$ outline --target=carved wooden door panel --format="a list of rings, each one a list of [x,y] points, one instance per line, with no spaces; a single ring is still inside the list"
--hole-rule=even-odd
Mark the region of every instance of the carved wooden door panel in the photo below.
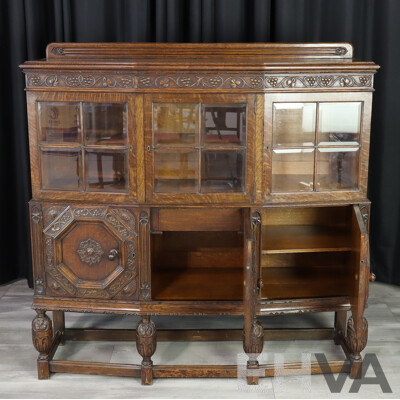
[[[43,237],[45,252],[44,258],[45,272],[45,294],[51,296],[86,298],[121,299],[138,299],[138,268],[136,260],[137,238],[137,214],[131,209],[112,207],[78,206],[50,206],[43,209],[44,224]]]

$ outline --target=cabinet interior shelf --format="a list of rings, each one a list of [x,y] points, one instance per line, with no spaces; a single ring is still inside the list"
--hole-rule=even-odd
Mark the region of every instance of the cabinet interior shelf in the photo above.
[[[152,276],[152,298],[155,300],[241,300],[243,297],[243,272],[242,268],[233,268],[168,268],[158,269]]]
[[[320,226],[313,225],[289,226],[263,226],[262,231],[262,254],[298,253],[317,252],[334,252],[349,251],[353,250],[351,235],[348,229],[344,227]]]

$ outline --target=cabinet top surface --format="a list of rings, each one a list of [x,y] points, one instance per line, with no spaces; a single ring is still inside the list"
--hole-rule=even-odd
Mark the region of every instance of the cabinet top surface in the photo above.
[[[25,69],[105,69],[122,69],[199,70],[203,69],[228,70],[283,70],[297,70],[307,68],[307,70],[340,70],[375,71],[380,67],[372,62],[362,62],[353,60],[353,46],[348,43],[206,43],[199,44],[178,43],[52,43],[47,46],[46,59],[42,60],[25,62],[21,67]]]

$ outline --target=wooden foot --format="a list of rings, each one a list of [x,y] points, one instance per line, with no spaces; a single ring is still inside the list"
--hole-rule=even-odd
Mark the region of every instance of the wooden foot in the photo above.
[[[61,346],[65,344],[65,313],[62,311],[53,311],[53,317],[54,335],[56,335],[57,331],[59,331],[61,335],[61,339],[59,345],[61,345]]]
[[[334,325],[335,329],[334,338],[334,342],[337,346],[341,344],[341,340],[340,338],[345,336],[346,328],[347,315],[347,311],[339,311],[335,312],[335,320]]]
[[[37,363],[38,369],[38,379],[50,379],[49,360],[49,354],[53,340],[53,333],[52,322],[48,316],[46,315],[45,311],[37,311],[37,316],[33,319],[32,324],[32,338],[35,349],[39,352],[39,355]]]
[[[244,349],[246,353],[249,357],[247,364],[247,384],[252,385],[258,385],[259,381],[259,363],[257,359],[262,352],[264,343],[264,331],[262,326],[260,322],[256,319],[254,319],[250,333],[250,337],[248,339],[244,338]]]
[[[141,321],[138,325],[136,331],[137,338],[136,343],[138,352],[143,358],[141,365],[141,379],[142,385],[151,385],[153,380],[153,364],[151,358],[154,353],[156,349],[157,341],[157,333],[155,325],[150,319],[149,317],[143,317]]]
[[[350,378],[353,379],[361,379],[362,375],[362,359],[361,355],[359,360],[357,360],[351,361],[350,374]]]
[[[355,318],[353,316],[348,319],[347,325],[347,334],[346,341],[348,347],[351,352],[350,357],[351,365],[350,374],[350,378],[355,379],[360,379],[362,374],[362,360],[361,351],[366,347],[368,334],[368,323],[365,317]]]

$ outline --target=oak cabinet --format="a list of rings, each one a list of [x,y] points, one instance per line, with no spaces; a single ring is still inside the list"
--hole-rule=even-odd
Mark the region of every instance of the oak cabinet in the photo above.
[[[37,313],[32,325],[34,345],[39,352],[38,378],[49,378],[51,372],[95,373],[139,377],[145,385],[160,377],[237,377],[237,365],[153,365],[151,358],[158,340],[242,340],[247,359],[247,383],[257,384],[259,376],[273,376],[275,365],[260,365],[256,358],[275,339],[332,339],[345,350],[343,359],[327,361],[326,365],[311,362],[312,373],[348,371],[353,379],[361,376],[362,352],[367,343],[368,325],[363,313],[367,303],[369,281],[374,279],[369,263],[369,202],[366,198],[373,77],[379,67],[373,63],[352,60],[352,46],[346,43],[306,44],[92,44],[53,43],[47,47],[47,59],[22,64],[26,76],[30,153],[32,178],[31,233],[35,289],[33,307]],[[142,364],[82,363],[53,359],[58,344],[71,340],[135,340]],[[243,317],[243,330],[157,330],[151,315],[230,315]],[[142,316],[136,330],[66,329],[64,312],[87,312]],[[332,329],[279,331],[268,328],[268,315],[335,311]],[[289,364],[295,374],[302,368],[301,363]],[[45,312],[53,311],[53,320]]]

